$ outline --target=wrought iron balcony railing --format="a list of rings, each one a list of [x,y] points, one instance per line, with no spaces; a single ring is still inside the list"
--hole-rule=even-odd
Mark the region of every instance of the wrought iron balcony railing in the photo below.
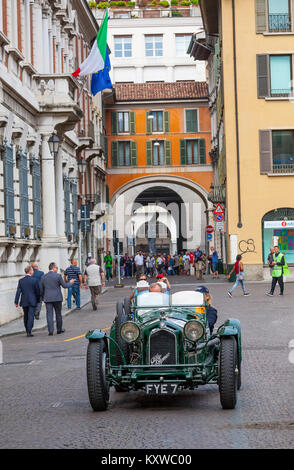
[[[208,200],[214,204],[221,203],[225,203],[226,201],[226,191],[224,186],[214,186],[213,188],[212,186],[212,191],[209,192],[208,196]]]
[[[290,15],[288,14],[269,14],[268,20],[269,24],[269,31],[272,32],[284,32],[291,31],[291,22]]]
[[[285,88],[283,89],[271,89],[271,97],[286,97],[293,96],[293,90],[290,88]]]

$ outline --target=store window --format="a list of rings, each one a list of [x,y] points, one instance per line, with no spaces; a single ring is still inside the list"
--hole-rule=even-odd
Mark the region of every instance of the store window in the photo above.
[[[294,263],[294,208],[280,208],[267,213],[262,219],[263,241],[263,260],[264,264],[267,264],[267,259],[270,249],[270,247],[278,245],[281,252],[285,255],[287,264]]]

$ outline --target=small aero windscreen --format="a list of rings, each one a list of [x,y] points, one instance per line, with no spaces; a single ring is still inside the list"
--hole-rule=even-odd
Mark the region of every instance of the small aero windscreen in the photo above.
[[[168,294],[157,292],[148,292],[144,293],[144,292],[139,295],[138,295],[136,299],[137,301],[137,307],[160,307],[169,306],[169,303],[170,297]]]
[[[199,306],[204,305],[204,296],[201,292],[191,291],[182,291],[172,294],[171,299],[171,305],[174,306]]]

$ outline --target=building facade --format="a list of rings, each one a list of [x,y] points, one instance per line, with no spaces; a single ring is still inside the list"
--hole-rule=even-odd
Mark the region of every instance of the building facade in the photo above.
[[[179,5],[175,7],[171,6],[165,8],[160,5],[153,6],[147,5],[148,2],[139,2],[133,7],[109,8],[110,17],[108,35],[108,42],[111,52],[111,77],[113,82],[129,82],[140,83],[158,81],[170,82],[188,80],[205,81],[205,63],[197,61],[194,65],[190,60],[187,50],[192,34],[203,29],[200,10],[197,5],[183,6]],[[93,10],[99,23],[104,15],[104,10],[97,8]]]
[[[97,199],[93,200],[92,195],[99,193],[102,200],[105,196],[105,168],[103,127],[101,98],[92,99],[88,80],[75,80],[71,74],[88,53],[92,40],[97,36],[98,26],[86,1],[74,0],[0,0],[0,143],[1,147],[0,176],[0,325],[22,314],[12,305],[18,278],[23,275],[24,267],[33,261],[38,261],[42,270],[47,271],[49,262],[55,261],[61,270],[65,269],[71,259],[83,255],[85,251],[103,246],[103,242],[93,242],[88,234],[97,235],[102,211],[96,204]],[[88,227],[85,231],[79,220],[79,206],[92,203]],[[80,175],[79,166],[87,170]]]
[[[233,263],[237,254],[242,254],[247,273],[249,279],[262,279],[270,276],[267,266],[267,256],[271,245],[278,244],[288,263],[293,263],[294,259],[293,229],[294,223],[293,199],[291,190],[294,172],[293,155],[293,128],[291,117],[293,98],[292,70],[293,50],[290,40],[294,33],[293,12],[293,2],[284,1],[261,0],[237,2],[229,0],[208,0],[200,2],[206,36],[204,42],[204,47],[209,49],[211,54],[208,58],[209,76],[212,89],[213,64],[218,63],[222,86],[215,89],[216,109],[221,112],[220,123],[223,127],[223,138],[222,147],[216,147],[215,160],[215,177],[221,186],[226,186],[227,237],[228,251],[228,262]],[[194,57],[199,59],[204,50],[197,42],[194,49]]]
[[[124,252],[133,253],[136,247],[145,251],[173,253],[186,249],[194,249],[199,245],[206,250],[205,226],[210,222],[211,209],[212,205],[207,198],[212,181],[212,169],[209,156],[211,139],[207,89],[206,82],[167,83],[116,84],[112,100],[106,106],[106,122],[108,146],[108,157],[107,182],[112,213],[113,228],[117,230]],[[111,225],[109,225],[108,239],[112,238]]]

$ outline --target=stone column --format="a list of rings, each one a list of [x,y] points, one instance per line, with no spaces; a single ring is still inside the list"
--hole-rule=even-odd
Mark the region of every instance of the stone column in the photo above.
[[[51,153],[49,148],[48,139],[50,138],[50,134],[43,134],[42,137],[42,199],[43,221],[43,238],[56,238],[56,208],[55,181],[54,158]]]
[[[56,185],[55,183],[56,205],[56,222],[57,234],[59,238],[65,238],[65,227],[64,204],[64,199],[63,176],[63,171],[62,164],[63,152],[60,144],[60,146],[57,155],[55,159],[55,179]]]

